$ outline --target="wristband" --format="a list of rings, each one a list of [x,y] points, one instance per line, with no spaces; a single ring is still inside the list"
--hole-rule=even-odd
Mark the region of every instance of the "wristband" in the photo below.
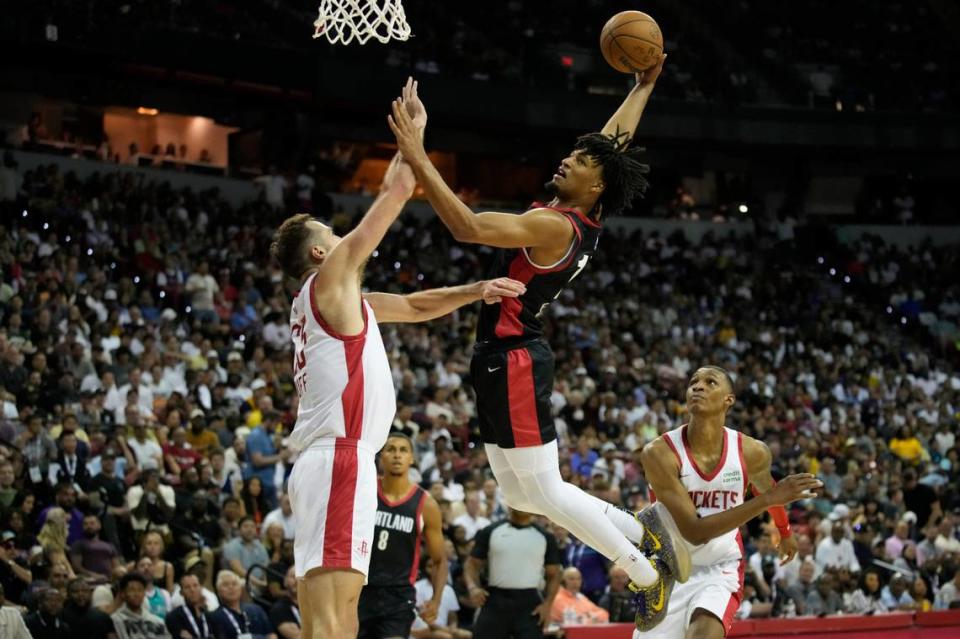
[[[767,509],[767,511],[770,515],[780,534],[782,539],[790,538],[792,535],[789,519],[785,509],[781,504]],[[753,487],[754,494],[759,494],[755,487]],[[773,484],[776,485],[776,479]]]

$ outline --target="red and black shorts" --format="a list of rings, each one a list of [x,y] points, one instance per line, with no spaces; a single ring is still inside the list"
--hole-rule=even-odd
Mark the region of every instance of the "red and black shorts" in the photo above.
[[[512,448],[538,446],[557,439],[550,401],[554,380],[554,355],[545,340],[537,339],[513,345],[477,344],[471,363],[471,380],[477,396],[477,410],[481,434],[484,442],[498,445],[502,448]]]

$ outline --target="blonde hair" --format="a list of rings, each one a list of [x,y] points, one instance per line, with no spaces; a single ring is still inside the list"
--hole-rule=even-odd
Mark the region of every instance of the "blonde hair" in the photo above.
[[[65,552],[67,547],[67,537],[68,533],[66,523],[66,514],[64,510],[58,507],[54,507],[47,511],[46,521],[37,536],[38,543],[46,553],[52,550],[57,550]]]

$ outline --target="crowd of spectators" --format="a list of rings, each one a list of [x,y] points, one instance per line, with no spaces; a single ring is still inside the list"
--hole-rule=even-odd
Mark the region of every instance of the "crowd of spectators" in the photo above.
[[[0,553],[0,580],[7,603],[22,608],[29,628],[52,620],[96,632],[112,623],[119,631],[186,623],[189,609],[208,610],[210,626],[229,632],[238,618],[254,633],[297,636],[290,573],[295,529],[283,486],[297,455],[285,445],[296,415],[288,326],[290,292],[265,248],[283,213],[260,200],[235,209],[211,193],[180,192],[131,174],[105,173],[83,181],[52,166],[23,174],[21,199],[5,206],[0,231]],[[776,476],[801,471],[815,472],[825,483],[822,495],[790,508],[801,556],[783,568],[776,562],[776,531],[758,520],[745,528],[747,594],[739,614],[752,617],[878,612],[953,607],[960,603],[960,450],[955,437],[960,409],[960,372],[955,344],[942,338],[958,321],[956,246],[902,251],[871,237],[847,248],[822,239],[812,254],[792,234],[764,233],[748,238],[706,236],[698,245],[676,236],[608,231],[592,264],[550,307],[547,331],[558,361],[553,401],[564,477],[609,501],[638,510],[649,498],[637,454],[646,442],[685,421],[681,389],[698,364],[720,364],[732,372],[738,398],[729,423],[770,445]],[[458,625],[468,630],[474,613],[461,576],[475,533],[507,513],[477,437],[468,365],[477,309],[468,307],[429,324],[382,326],[399,398],[394,428],[411,436],[417,449],[414,475],[441,504]],[[399,292],[475,280],[488,249],[456,245],[437,221],[403,216],[366,268],[366,287]],[[557,539],[567,569],[553,615],[557,624],[632,620],[624,576],[593,550],[548,522],[542,522]],[[336,229],[345,232],[352,218],[342,210],[331,218]]]
[[[662,26],[671,58],[658,87],[658,96],[696,102],[747,104],[764,103],[819,108],[859,110],[887,109],[948,111],[957,109],[957,49],[949,26],[956,17],[937,3],[894,1],[879,7],[865,0],[838,5],[821,0],[811,0],[800,5],[746,0],[724,4],[702,1],[678,3],[650,0],[642,7]],[[554,0],[549,7],[512,0],[466,3],[406,2],[405,11],[415,37],[408,42],[372,47],[332,47],[323,54],[345,60],[365,60],[427,74],[532,86],[567,86],[571,91],[602,90],[617,81],[596,51],[601,26],[623,6],[601,0]],[[23,3],[9,18],[10,29],[16,36],[103,47],[105,35],[147,33],[204,38],[209,42],[231,41],[310,51],[312,26],[317,13],[318,0],[254,3],[196,0],[166,2],[94,0],[81,6],[52,0]]]

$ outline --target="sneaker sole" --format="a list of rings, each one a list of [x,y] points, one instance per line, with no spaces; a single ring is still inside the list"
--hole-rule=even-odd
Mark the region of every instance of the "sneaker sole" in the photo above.
[[[691,557],[687,544],[668,509],[662,502],[656,502],[650,507],[655,508],[661,522],[671,538],[679,572],[675,576],[676,581],[680,583],[685,583],[688,579],[692,568]]]

